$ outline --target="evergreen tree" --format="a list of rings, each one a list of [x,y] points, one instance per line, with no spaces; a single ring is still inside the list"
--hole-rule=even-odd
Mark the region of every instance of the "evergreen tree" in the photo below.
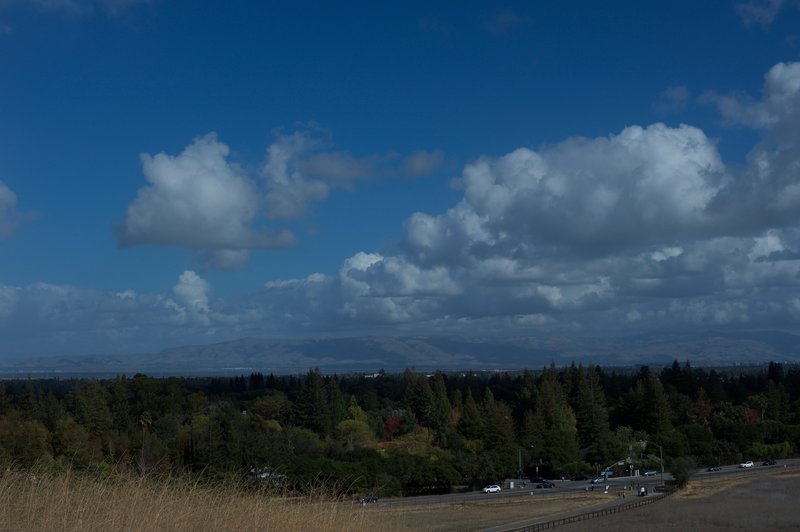
[[[19,396],[18,401],[18,408],[25,420],[36,420],[40,419],[42,413],[37,391],[34,387],[32,381],[29,379],[25,382],[24,393]]]
[[[328,399],[328,411],[330,418],[327,425],[332,428],[337,426],[340,422],[348,418],[347,403],[341,391],[338,377],[335,375],[326,379],[325,387]]]
[[[591,366],[584,371],[579,372],[577,380],[577,400],[575,410],[579,444],[581,448],[587,449],[586,460],[592,463],[604,463],[613,458],[612,453],[611,434],[604,394],[595,367]]]
[[[403,378],[405,387],[403,397],[407,408],[413,413],[416,418],[418,423],[428,427],[432,427],[432,421],[434,406],[434,399],[432,391],[427,378],[423,375],[417,374],[407,369]]]
[[[300,406],[300,419],[304,426],[323,436],[328,435],[331,431],[332,427],[330,423],[331,419],[328,401],[328,394],[325,387],[323,378],[318,368],[310,371],[306,374]]]
[[[471,388],[467,388],[466,397],[464,404],[464,409],[459,421],[458,429],[465,438],[472,439],[479,439],[483,434],[483,426],[484,428],[483,418],[479,406],[473,397]]]
[[[512,412],[510,407],[505,402],[492,400],[484,401],[484,422],[483,441],[486,449],[494,449],[513,445],[515,441],[515,431]],[[487,396],[491,398],[490,393],[487,388]]]
[[[558,470],[576,466],[579,459],[579,449],[575,414],[567,402],[557,376],[556,368],[552,367],[544,371],[539,388],[536,415],[540,417],[544,428],[542,443],[543,458],[551,462],[553,468]]]
[[[433,384],[432,388],[433,400],[431,415],[430,420],[430,425],[434,432],[437,444],[443,447],[447,445],[447,436],[451,430],[452,408],[449,400],[447,396],[447,391],[443,373],[441,372],[436,372],[432,379]]]

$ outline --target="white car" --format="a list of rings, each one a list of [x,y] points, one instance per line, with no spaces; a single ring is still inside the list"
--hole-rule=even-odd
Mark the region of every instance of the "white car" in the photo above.
[[[739,464],[739,468],[752,468],[754,465],[755,464],[751,461],[746,461]]]
[[[481,490],[485,493],[497,493],[501,491],[501,487],[498,485],[490,485],[485,487]]]

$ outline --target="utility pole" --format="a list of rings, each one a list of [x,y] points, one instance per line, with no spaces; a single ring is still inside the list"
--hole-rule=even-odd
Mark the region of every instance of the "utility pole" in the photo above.
[[[641,444],[643,443],[648,445],[651,444],[658,446],[660,455],[661,476],[660,476],[662,486],[664,483],[664,470],[663,453],[663,449],[661,445],[657,443],[651,441],[645,440],[641,440],[640,443]]]

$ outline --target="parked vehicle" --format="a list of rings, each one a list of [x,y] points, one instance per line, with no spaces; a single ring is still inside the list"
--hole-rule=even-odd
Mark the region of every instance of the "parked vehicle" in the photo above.
[[[752,468],[754,465],[755,464],[751,461],[749,460],[739,464],[739,468]]]
[[[775,460],[769,459],[765,461],[764,461],[762,465],[765,466],[772,466],[777,464],[777,462]]]
[[[378,502],[378,498],[377,495],[373,494],[366,494],[360,499],[360,503],[363,504],[373,503]]]
[[[600,476],[595,478],[590,481],[591,484],[601,484],[606,482],[606,477],[602,476]]]
[[[644,476],[655,476],[657,473],[657,471],[655,470],[648,470],[644,472]]]
[[[581,474],[582,475],[578,475],[571,478],[572,481],[586,481],[590,480],[588,476]]]
[[[721,470],[722,469],[718,466],[716,465],[712,465],[707,468],[708,473],[709,472],[716,472]]]
[[[546,480],[542,482],[535,485],[537,489],[548,488],[554,488],[555,486],[554,482],[546,481]]]
[[[501,491],[501,487],[498,485],[490,485],[486,486],[482,489],[483,493],[498,493]]]

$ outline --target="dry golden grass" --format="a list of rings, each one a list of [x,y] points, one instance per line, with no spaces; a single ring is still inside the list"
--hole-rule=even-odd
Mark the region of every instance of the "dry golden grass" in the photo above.
[[[460,503],[395,506],[374,505],[362,506],[320,494],[312,497],[284,497],[244,490],[230,485],[207,486],[178,479],[138,477],[115,477],[103,479],[74,473],[42,474],[8,470],[0,473],[0,530],[94,531],[185,530],[268,530],[351,531],[380,529],[384,532],[407,530],[474,530],[604,505],[617,498],[616,494],[565,492],[514,498],[496,498]],[[786,513],[785,503],[800,481],[800,472],[775,472],[771,480],[747,475],[712,478],[690,483],[688,489],[654,505],[596,520],[600,523],[643,525],[657,529],[671,529],[677,514],[692,524],[721,529],[742,524],[763,527],[764,521],[752,521],[739,517],[739,521],[725,521],[719,515],[733,515],[738,509],[749,507],[753,515],[763,515],[752,502],[757,495],[761,504],[780,504],[782,516]]]
[[[366,512],[361,507],[321,497],[301,499],[269,496],[263,493],[255,493],[225,486],[214,488],[173,479],[125,478],[100,479],[73,473],[35,475],[27,472],[6,471],[0,474],[0,530],[94,531],[185,530],[359,530],[369,528]]]
[[[464,503],[397,506],[370,505],[364,506],[320,495],[309,497],[283,497],[243,490],[231,485],[207,486],[169,478],[127,477],[100,478],[68,472],[57,474],[37,474],[8,470],[0,474],[0,530],[94,531],[119,530],[193,530],[346,530],[351,531],[380,529],[385,532],[407,530],[473,530],[510,522],[603,504],[616,496],[611,494],[557,493],[517,498],[492,498]]]

